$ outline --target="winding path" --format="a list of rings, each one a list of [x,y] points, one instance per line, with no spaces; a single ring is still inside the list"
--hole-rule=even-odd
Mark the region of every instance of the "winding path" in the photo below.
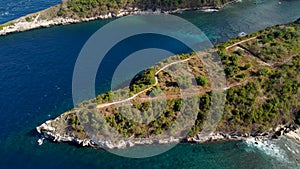
[[[157,75],[162,71],[171,66],[179,63],[183,63],[188,61],[194,57],[196,56],[192,56],[192,57],[183,60],[179,60],[168,64],[161,68],[157,71],[155,73],[155,83],[149,87],[141,91],[126,99],[109,103],[107,103],[99,104],[97,107],[98,109],[110,106],[115,104],[119,104],[127,102],[132,100],[141,94],[150,90],[159,83]],[[253,57],[259,59],[260,63],[264,65],[272,67],[273,65],[270,64],[261,59],[252,53],[252,52],[240,45],[241,44],[246,42],[257,38],[257,36],[254,37],[250,38],[249,38],[235,43],[231,45],[226,47],[226,50],[235,46],[237,46],[242,49],[249,53]],[[244,84],[248,82],[249,80],[248,78],[247,80],[222,88],[222,90],[227,90],[233,87],[239,86]],[[291,57],[287,59],[286,62],[287,62],[293,57]],[[208,53],[203,53],[203,55],[206,54]]]
[[[157,71],[155,73],[155,84],[154,84],[147,88],[141,91],[126,99],[109,103],[107,103],[99,104],[97,107],[98,109],[110,106],[115,104],[119,104],[127,102],[132,100],[141,94],[150,90],[155,86],[158,84],[158,76],[157,78],[158,73],[159,73],[165,69],[171,66],[179,63],[183,63],[188,61],[194,57],[194,56],[191,57],[183,60],[179,60],[168,64],[161,68]],[[238,42],[231,45],[227,47],[226,48],[227,51],[228,49],[243,43],[257,38],[256,35],[255,37],[249,38]],[[223,90],[227,90],[233,86],[228,86],[230,87],[223,88]],[[240,84],[236,84],[235,86],[238,85]],[[203,53],[206,54],[208,53]]]
[[[135,98],[139,95],[143,93],[148,91],[158,84],[158,79],[157,77],[158,73],[159,73],[165,69],[173,65],[180,63],[186,62],[193,58],[194,56],[191,57],[186,59],[173,62],[166,65],[157,71],[155,73],[155,84],[154,84],[147,88],[126,99],[122,100],[109,103],[99,104],[97,107],[98,109],[110,106],[115,104],[119,104],[127,102]]]
[[[257,36],[254,36],[256,37],[249,38],[235,43],[231,45],[226,47],[225,49],[228,50],[230,48],[231,48],[235,46],[243,43],[257,38]]]
[[[273,67],[273,64],[267,63],[267,61],[261,58],[247,48],[241,45],[241,44],[246,42],[257,38],[257,36],[254,36],[256,37],[249,38],[235,43],[227,47],[226,46],[226,50],[227,50],[235,46],[236,46],[241,49],[245,51],[250,54],[250,56],[256,59],[258,59],[258,62],[261,64],[266,66]]]
[[[266,66],[273,67],[273,64],[267,63],[267,61],[261,58],[251,51],[245,47],[243,47],[243,46],[239,44],[240,45],[237,45],[239,48],[245,51],[249,54],[249,56],[255,59],[261,64]]]

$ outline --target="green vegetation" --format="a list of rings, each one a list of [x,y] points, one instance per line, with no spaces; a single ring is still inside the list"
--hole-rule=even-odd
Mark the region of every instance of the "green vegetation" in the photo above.
[[[196,77],[196,79],[197,85],[202,86],[204,86],[208,84],[208,79],[205,77],[203,76],[200,76]]]
[[[241,52],[239,49],[236,51],[230,51],[226,52],[224,46],[221,53],[223,54],[222,61],[226,68],[234,72],[226,72],[228,77],[243,78],[249,79],[249,81],[246,85],[229,89],[227,95],[227,101],[223,121],[219,126],[220,129],[229,131],[233,129],[240,132],[256,130],[255,131],[265,130],[276,125],[296,122],[299,123],[299,117],[294,115],[295,111],[299,108],[300,104],[297,100],[300,88],[299,74],[300,66],[300,50],[299,46],[300,36],[300,21],[290,24],[272,27],[254,34],[258,38],[247,42],[240,45],[252,52],[250,53]],[[251,55],[261,62],[276,62],[272,67],[260,64],[259,66],[251,63],[243,64],[246,66],[240,66],[243,62],[238,60],[238,66],[232,63],[232,57],[236,57],[235,53],[241,56],[246,55]],[[248,78],[249,74],[252,75]]]
[[[8,23],[0,25],[0,30],[1,30],[5,27],[9,26],[13,26],[15,24],[13,23]]]
[[[209,113],[210,108],[211,104],[211,93],[207,93],[200,97],[199,102],[199,110],[197,114],[197,118],[194,125],[190,130],[188,134],[188,136],[193,136],[199,133],[201,130],[204,124]]]
[[[300,106],[298,99],[298,92],[300,89],[299,75],[300,61],[300,55],[296,55],[289,65],[284,65],[278,69],[272,71],[268,69],[267,73],[259,73],[257,80],[250,82],[246,85],[238,88],[232,88],[228,90],[227,101],[224,114],[226,121],[224,119],[222,127],[226,126],[228,130],[233,129],[243,131],[256,130],[260,127],[267,128],[283,123],[292,123],[295,118],[293,114],[294,109]],[[259,72],[265,72],[266,68]]]
[[[290,57],[298,53],[300,49],[299,36],[299,24],[293,23],[293,24],[277,27],[272,27],[265,30],[261,31],[259,36],[258,36],[256,41],[251,41],[243,45],[247,47],[248,47],[249,51],[250,49],[254,55],[260,58],[265,61],[270,61],[268,62],[274,63],[281,62]],[[259,48],[258,46],[259,43]]]
[[[111,90],[110,92],[109,92],[99,95],[96,97],[97,103],[109,102],[112,101],[113,97],[113,94]]]
[[[114,95],[123,96],[126,89],[122,89],[117,91],[113,91],[97,96],[97,98],[84,102],[75,109],[80,111],[80,124],[74,113],[67,114],[70,124],[65,126],[80,135],[81,126],[89,124],[93,131],[99,135],[108,135],[111,131],[100,122],[96,120],[101,117],[112,127],[124,136],[132,136],[140,138],[151,137],[154,135],[176,132],[171,130],[173,125],[179,125],[176,121],[180,114],[182,107],[186,111],[194,115],[198,118],[193,122],[193,126],[189,132],[189,136],[193,136],[201,131],[210,113],[210,108],[212,104],[212,94],[226,92],[226,102],[222,118],[217,128],[218,131],[229,132],[251,132],[255,131],[262,132],[267,130],[280,124],[300,124],[300,104],[299,100],[300,86],[300,52],[299,48],[300,36],[300,20],[294,23],[272,27],[262,31],[246,36],[248,37],[238,38],[217,46],[217,52],[221,58],[227,78],[227,86],[226,91],[211,91],[209,80],[205,67],[200,60],[192,55],[180,55],[169,58],[146,70],[137,75],[132,82],[129,88],[132,95],[152,86],[155,82],[155,72],[165,65],[180,59],[191,58],[186,61],[186,68],[178,70],[177,64],[170,66],[170,70],[174,69],[177,76],[173,77],[165,69],[157,75],[159,83],[149,91],[141,94],[132,100],[129,105],[125,106],[119,105],[113,105],[99,109],[95,109],[98,103],[104,103],[111,102]],[[180,88],[193,90],[187,98],[181,98],[180,92]],[[194,85],[189,77],[183,73],[188,71],[191,72],[196,79],[197,85]],[[242,40],[247,40],[228,48],[226,47]],[[187,119],[184,119],[181,124],[191,123]],[[166,96],[166,99],[159,98],[162,93]],[[218,102],[223,98],[219,97],[214,102]],[[213,57],[211,53],[205,57]],[[272,43],[280,44],[281,48],[276,45]],[[193,107],[195,103],[200,106]],[[183,105],[183,101],[189,103]],[[152,92],[153,96],[149,97]]]
[[[176,81],[178,84],[180,88],[185,89],[190,88],[192,85],[192,78],[190,76],[186,75],[179,75],[181,76],[177,77]]]
[[[258,73],[259,76],[268,75],[272,72],[271,71],[269,68],[263,68],[259,70]]]
[[[180,8],[185,9],[197,9],[203,7],[207,7],[216,8],[221,7],[225,4],[234,0],[170,0],[151,0],[153,1],[145,0],[62,0],[62,3],[51,7],[45,10],[40,11],[36,13],[28,15],[23,18],[26,22],[32,22],[37,15],[39,15],[38,20],[50,20],[57,17],[71,18],[81,20],[79,19],[86,18],[98,17],[101,15],[108,15],[114,17],[118,15],[123,12],[135,12],[137,9],[142,10],[147,10],[151,9],[153,10],[160,9],[163,11],[167,11],[176,10]],[[9,26],[13,23],[8,23],[0,25],[0,30],[3,30],[3,27]],[[191,54],[186,54],[187,56]]]
[[[31,17],[27,17],[24,19],[28,22],[31,22],[32,20],[32,18]]]
[[[148,70],[142,72],[133,78],[132,83],[130,85],[130,91],[131,95],[135,94],[153,85],[154,85],[155,81],[155,68],[153,67],[149,69],[146,69]]]
[[[151,0],[153,1],[145,0],[69,0],[64,2],[61,8],[58,12],[58,16],[79,17],[90,17],[101,14],[106,14],[109,12],[117,14],[119,10],[124,9],[132,10],[135,7],[146,10],[149,9],[155,10],[159,8],[165,11],[174,10],[181,8],[196,8],[205,6],[214,7],[219,7],[226,3],[232,0],[200,0],[202,1],[196,0]]]

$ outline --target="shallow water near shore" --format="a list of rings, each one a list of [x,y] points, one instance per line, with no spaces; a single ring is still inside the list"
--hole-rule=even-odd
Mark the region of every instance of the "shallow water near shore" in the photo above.
[[[273,142],[274,148],[269,149],[264,146],[259,146],[250,142],[246,143],[238,141],[203,144],[180,144],[168,152],[154,157],[142,159],[130,159],[117,156],[102,150],[97,150],[89,148],[80,148],[66,144],[57,144],[46,141],[42,146],[38,146],[36,142],[38,138],[33,130],[38,125],[49,119],[53,118],[72,108],[71,84],[74,65],[81,48],[89,37],[99,28],[112,20],[107,20],[41,29],[0,37],[0,113],[1,124],[0,129],[0,169],[17,168],[42,168],[46,169],[59,168],[187,168],[278,168],[286,167],[291,168],[299,168],[299,153],[291,151],[299,149],[299,145],[286,138]],[[244,2],[231,5],[218,12],[207,13],[199,11],[185,12],[177,15],[193,23],[206,33],[213,43],[220,43],[237,36],[239,32],[251,33],[269,26],[291,22],[300,17],[300,1],[293,0],[289,1],[283,1],[279,6],[278,1],[268,0],[256,5],[251,2]],[[106,72],[100,72],[97,81],[97,94],[109,90],[110,86],[109,77],[105,77]],[[118,58],[111,58],[108,62],[113,62]],[[35,9],[40,9],[38,4]]]

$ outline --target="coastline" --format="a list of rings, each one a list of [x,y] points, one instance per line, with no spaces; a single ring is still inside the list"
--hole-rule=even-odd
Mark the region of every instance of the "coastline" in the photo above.
[[[76,128],[76,125],[81,126],[77,118],[73,118],[78,111],[78,107],[67,112],[52,120],[49,120],[35,128],[41,138],[38,141],[39,145],[43,144],[43,140],[46,139],[55,142],[65,142],[77,145],[78,146],[106,149],[122,149],[132,147],[136,145],[170,144],[175,143],[202,143],[226,141],[250,141],[255,144],[266,141],[280,138],[282,136],[286,136],[294,140],[300,145],[300,127],[298,122],[287,122],[275,123],[263,131],[261,129],[243,130],[236,130],[232,132],[228,130],[224,130],[220,129],[215,132],[203,134],[201,132],[191,137],[184,137],[178,138],[169,136],[165,138],[152,138],[147,136],[134,138],[133,137],[117,139],[106,138],[90,138],[89,136],[82,127]],[[242,42],[247,42],[239,38],[239,43],[232,40],[223,45],[224,50],[227,50],[233,46],[239,45]],[[255,37],[248,37],[248,40],[256,39],[256,34],[251,34]],[[73,134],[71,130],[66,130],[71,125],[75,132]],[[97,102],[90,101],[91,105]],[[88,101],[87,103],[83,103],[83,105],[88,106]],[[299,22],[299,19],[292,24]],[[285,60],[282,64],[286,64]],[[233,45],[230,43],[235,42]],[[78,133],[82,133],[79,136]],[[225,48],[229,46],[229,48]]]
[[[47,9],[26,15],[8,22],[4,23],[0,25],[0,36],[4,36],[12,33],[19,32],[48,27],[62,25],[74,24],[78,23],[91,21],[96,20],[101,20],[115,18],[132,15],[146,15],[169,14],[174,14],[183,12],[188,11],[195,11],[199,10],[208,11],[214,12],[219,10],[230,4],[241,2],[240,0],[233,0],[220,6],[206,6],[194,8],[179,8],[175,10],[169,11],[163,11],[159,9],[155,11],[149,10],[143,10],[136,8],[128,10],[126,9],[122,9],[117,12],[117,14],[109,12],[105,15],[99,15],[87,18],[74,19],[72,18],[56,17],[49,19],[43,18],[39,16],[44,13],[49,13],[49,11],[56,11],[60,8],[61,4],[58,4]]]
[[[148,169],[155,168],[179,169],[202,168],[227,169],[282,168],[300,169],[300,145],[285,135],[273,140],[262,141],[249,138],[245,141],[220,141],[216,142],[142,145],[120,150],[107,150],[80,146],[70,143],[57,143],[45,139],[40,147],[37,142],[39,138],[35,128],[48,120],[53,119],[74,107],[70,94],[72,89],[69,80],[73,73],[72,68],[78,55],[76,46],[81,46],[88,37],[103,24],[127,18],[123,18],[91,21],[63,26],[56,26],[9,34],[0,38],[2,50],[1,64],[2,68],[1,78],[6,79],[2,84],[2,114],[1,150],[2,168],[35,168],[50,169],[63,167],[67,169],[102,168],[113,169],[132,168]],[[244,31],[249,35],[266,27],[293,22],[300,16],[297,6],[300,6],[300,2],[293,1],[289,2],[283,1],[281,5],[277,5],[275,1],[266,1],[257,5],[244,1],[226,7],[218,12],[211,12],[193,11],[175,15],[186,19],[207,32],[215,47],[233,38],[237,37],[239,32]],[[97,95],[107,91],[110,84],[102,83],[112,69],[105,68],[96,83]],[[21,11],[12,11],[8,9],[8,15],[2,16],[3,20],[9,17],[15,19],[18,14],[41,7],[41,2],[31,4],[31,9],[17,8]],[[126,88],[133,78],[126,74],[126,76],[121,76],[119,81],[114,81],[121,86],[114,85],[114,89]],[[220,127],[221,131],[231,132],[234,126],[226,128]],[[111,64],[115,65],[114,61],[123,56],[117,55],[117,57],[109,59]],[[145,150],[138,159],[133,157],[139,157],[138,150]],[[151,158],[141,158],[153,154]],[[143,41],[148,45],[152,41]],[[251,22],[250,29],[247,23]],[[124,53],[116,51],[116,54]],[[263,129],[268,130],[271,126]],[[282,114],[289,112],[285,110]],[[231,45],[239,40],[235,40]],[[250,124],[245,126],[250,128]]]
[[[275,128],[271,128],[267,131],[261,133],[257,132],[247,133],[234,133],[215,132],[208,134],[202,135],[204,134],[200,133],[192,137],[184,138],[179,138],[171,137],[162,139],[142,138],[136,138],[134,139],[130,138],[117,141],[107,140],[94,140],[89,138],[81,139],[71,134],[67,135],[65,132],[63,136],[55,131],[57,126],[52,125],[53,122],[58,121],[64,116],[62,115],[53,120],[49,120],[35,128],[40,137],[37,144],[42,145],[45,139],[53,142],[62,143],[67,143],[75,145],[81,147],[89,147],[99,149],[123,149],[130,148],[135,146],[152,145],[176,144],[177,143],[193,143],[198,144],[218,142],[235,141],[254,141],[255,144],[260,144],[257,142],[261,142],[269,140],[274,140],[278,139],[283,136],[286,136],[292,139],[296,142],[300,144],[300,126],[292,124],[286,125],[279,125]]]

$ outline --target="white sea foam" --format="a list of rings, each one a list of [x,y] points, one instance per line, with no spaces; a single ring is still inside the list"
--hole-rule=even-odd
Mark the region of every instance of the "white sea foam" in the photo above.
[[[2,16],[6,16],[10,14],[7,10],[6,12],[1,12],[0,16],[1,15]]]
[[[250,148],[258,149],[260,151],[261,151],[267,155],[272,157],[281,162],[287,162],[289,161],[286,153],[285,150],[284,150],[277,145],[276,144],[273,140],[261,140],[253,138],[248,138],[250,139],[245,140],[245,142],[249,148]]]
[[[216,9],[205,9],[201,11],[205,12],[218,12],[220,10]]]
[[[300,146],[299,142],[295,141],[295,140],[288,137],[283,137],[279,139],[278,144],[283,149],[285,150],[287,155],[290,162],[293,166],[293,168],[300,168]]]

